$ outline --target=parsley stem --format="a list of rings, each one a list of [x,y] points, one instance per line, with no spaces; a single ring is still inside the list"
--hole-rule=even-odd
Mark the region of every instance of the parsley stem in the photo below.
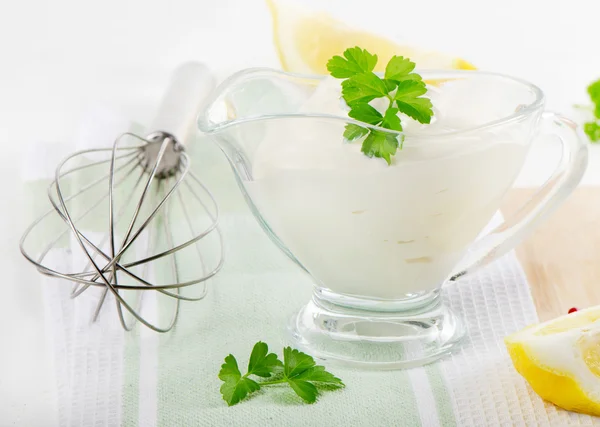
[[[260,386],[277,384],[284,383],[287,381],[286,378],[282,378],[282,379],[270,381],[260,382]]]

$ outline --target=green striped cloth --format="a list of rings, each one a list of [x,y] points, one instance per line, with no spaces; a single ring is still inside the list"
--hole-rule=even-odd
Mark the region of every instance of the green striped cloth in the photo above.
[[[217,376],[224,357],[232,352],[244,366],[254,343],[259,340],[267,342],[272,350],[280,353],[286,342],[286,325],[291,316],[309,299],[312,289],[311,281],[269,241],[246,208],[225,159],[208,140],[200,138],[191,148],[194,168],[216,195],[223,212],[221,223],[226,243],[226,266],[210,283],[209,295],[201,302],[183,303],[179,324],[169,334],[157,334],[141,326],[131,333],[122,333],[113,307],[103,312],[98,323],[90,324],[89,319],[97,294],[69,300],[70,287],[55,280],[42,279],[48,330],[55,348],[61,426],[123,425],[128,426],[459,426],[548,426],[593,425],[595,419],[559,410],[538,398],[513,369],[502,342],[502,337],[537,320],[527,283],[514,255],[510,254],[475,276],[445,288],[445,302],[463,316],[468,327],[468,336],[461,350],[439,362],[412,370],[375,372],[328,367],[348,385],[343,391],[325,393],[315,405],[303,404],[289,389],[271,389],[233,407],[228,407],[219,394],[220,381]],[[164,316],[163,308],[150,293],[144,297],[144,313],[153,318]]]

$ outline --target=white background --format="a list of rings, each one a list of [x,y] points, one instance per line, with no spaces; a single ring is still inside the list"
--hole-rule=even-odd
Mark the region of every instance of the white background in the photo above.
[[[149,119],[167,83],[170,71],[183,61],[194,60],[207,62],[221,77],[240,68],[253,65],[279,66],[272,44],[270,15],[263,0],[14,0],[0,2],[0,126],[3,150],[0,156],[0,176],[2,184],[2,219],[0,223],[0,260],[2,271],[0,304],[0,425],[54,425],[56,415],[56,398],[51,357],[45,345],[40,289],[35,274],[18,253],[18,239],[25,226],[20,217],[22,156],[41,157],[41,152],[27,149],[34,144],[60,144],[77,138],[78,125],[88,113],[101,107],[116,110],[125,117],[144,123]],[[419,1],[321,1],[352,23],[380,31],[408,44],[418,44],[462,56],[484,69],[508,73],[534,82],[546,92],[549,108],[573,115],[571,104],[586,101],[585,87],[600,75],[600,41],[598,27],[600,4],[597,0],[459,0]],[[535,185],[541,183],[548,164],[553,164],[552,150],[535,150],[521,185]],[[588,184],[600,184],[600,147],[592,147],[590,168],[583,181]]]

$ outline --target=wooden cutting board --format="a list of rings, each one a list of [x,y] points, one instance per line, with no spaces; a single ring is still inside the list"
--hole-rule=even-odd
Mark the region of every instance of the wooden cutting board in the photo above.
[[[544,321],[567,313],[570,307],[583,308],[600,304],[600,187],[582,187],[575,190],[563,205],[559,208],[540,226],[516,248],[517,255],[527,276],[540,320]],[[503,215],[508,216],[534,193],[534,189],[514,189],[508,195],[502,208]]]

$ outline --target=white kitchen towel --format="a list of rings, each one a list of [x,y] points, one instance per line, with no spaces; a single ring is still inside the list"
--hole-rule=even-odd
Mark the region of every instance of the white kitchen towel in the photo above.
[[[113,303],[108,305],[96,324],[90,322],[98,292],[91,292],[83,299],[69,299],[70,284],[59,280],[43,279],[48,332],[55,351],[60,407],[60,423],[65,426],[322,426],[549,426],[600,425],[595,418],[564,411],[542,401],[514,370],[502,342],[504,336],[538,320],[524,274],[512,252],[477,274],[444,288],[444,299],[466,322],[467,336],[460,350],[439,362],[410,370],[386,372],[361,371],[329,366],[348,385],[344,390],[324,394],[315,405],[302,404],[294,394],[284,389],[262,393],[231,408],[221,399],[217,375],[224,357],[231,352],[244,365],[254,343],[259,340],[267,342],[271,350],[278,352],[287,344],[286,323],[311,295],[311,281],[269,241],[245,206],[226,163],[215,148],[202,137],[191,148],[194,168],[216,195],[223,211],[222,226],[226,244],[226,266],[211,282],[208,296],[201,302],[183,303],[179,324],[169,334],[157,334],[140,327],[129,333],[120,331]],[[159,316],[161,308],[149,297],[143,309]]]

